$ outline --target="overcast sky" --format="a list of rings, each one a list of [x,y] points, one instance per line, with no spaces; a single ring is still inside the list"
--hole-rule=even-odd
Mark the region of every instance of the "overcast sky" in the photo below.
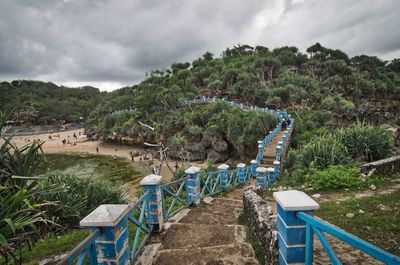
[[[111,90],[122,86],[137,83],[145,78],[145,73],[154,69],[166,68],[174,62],[183,61],[191,61],[199,57],[207,51],[219,56],[223,50],[236,44],[262,45],[271,48],[287,45],[299,47],[302,51],[318,41],[325,47],[341,49],[350,55],[365,54],[374,55],[387,59],[400,58],[400,0],[189,0],[63,0],[0,0],[0,80],[29,79],[48,81],[71,86],[93,85],[105,90]]]

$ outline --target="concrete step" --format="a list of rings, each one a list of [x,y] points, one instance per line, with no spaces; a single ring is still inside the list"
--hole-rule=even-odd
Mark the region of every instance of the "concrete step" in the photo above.
[[[220,225],[202,224],[178,223],[176,224],[172,224],[170,228],[166,231],[164,237],[163,235],[161,250],[172,249],[185,249],[198,248],[209,247],[234,244],[235,240],[235,225]]]
[[[210,225],[188,224],[173,224],[170,229],[166,232],[161,245],[152,263],[162,265],[182,265],[186,264],[201,265],[229,265],[254,265],[259,264],[255,257],[254,252],[249,244],[245,241],[246,235],[246,227],[239,225]]]
[[[238,246],[234,245],[230,246],[219,246],[190,249],[184,249],[162,250],[158,252],[153,263],[159,265],[259,265],[259,263],[252,255],[253,251],[249,245],[242,244]]]
[[[207,209],[197,208],[191,209],[189,213],[181,219],[180,223],[184,223],[196,225],[199,224],[230,225],[234,225],[240,212],[240,208],[229,207],[225,207],[225,209]]]

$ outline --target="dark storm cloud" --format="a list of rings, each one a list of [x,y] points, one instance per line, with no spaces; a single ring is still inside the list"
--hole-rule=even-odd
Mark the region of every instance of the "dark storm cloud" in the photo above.
[[[190,61],[200,56],[208,50],[218,55],[227,47],[239,43],[258,44],[270,47],[285,45],[295,45],[303,50],[317,41],[329,47],[342,49],[351,55],[366,53],[389,58],[400,54],[400,32],[397,28],[399,24],[400,2],[396,0],[321,1],[315,0],[253,0],[249,1],[215,0],[178,1],[130,0],[38,0],[34,1],[18,0],[14,1],[0,0],[0,80],[23,79],[27,78],[71,84],[93,84],[105,87],[131,84],[144,78],[146,71],[168,67],[171,63],[179,61]]]

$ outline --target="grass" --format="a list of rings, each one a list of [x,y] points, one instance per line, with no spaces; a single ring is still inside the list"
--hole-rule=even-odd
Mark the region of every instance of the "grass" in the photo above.
[[[339,227],[344,230],[357,236],[379,247],[396,255],[400,255],[400,190],[390,194],[367,197],[359,199],[352,199],[338,203],[334,202],[324,202],[320,204],[321,208],[315,215]],[[354,213],[354,218],[349,218],[345,217],[347,213]],[[382,206],[387,207],[385,210],[381,210]],[[359,214],[359,209],[365,212]]]
[[[45,166],[37,173],[41,174],[57,170],[67,173],[84,176],[92,175],[97,178],[110,181],[116,184],[121,185],[128,182],[133,182],[144,177],[144,174],[138,171],[128,162],[122,159],[115,160],[109,156],[83,155],[72,155],[48,154],[46,157],[48,161]]]
[[[318,189],[314,187],[312,190],[303,189],[302,187],[305,183],[301,179],[295,178],[291,175],[286,174],[278,179],[271,187],[273,188],[284,187],[290,187],[298,190],[302,190],[308,194],[311,195],[315,193],[322,192],[325,194],[335,193],[340,192],[343,196],[347,195],[348,196],[356,192],[359,192],[364,190],[368,190],[370,185],[374,185],[378,188],[386,188],[393,185],[392,179],[400,179],[400,171],[397,172],[390,172],[373,174],[368,180],[367,182],[363,182],[361,185],[345,188],[330,188]],[[266,196],[272,196],[273,191],[268,191],[263,198]]]
[[[31,248],[31,251],[26,245],[22,250],[22,264],[27,265],[37,265],[42,260],[46,258],[65,253],[70,251],[80,243],[85,237],[89,235],[89,231],[81,229],[83,230],[74,230],[60,236],[53,236],[46,239],[42,239],[35,243]],[[133,245],[134,238],[137,228],[137,226],[130,222],[129,222],[128,226],[129,236],[129,243],[130,249]],[[142,231],[139,238],[139,245],[144,238],[146,232]],[[3,261],[0,259],[0,263]]]
[[[39,264],[39,262],[47,257],[53,256],[64,253],[68,252],[80,243],[89,233],[87,230],[75,230],[60,236],[52,236],[46,239],[40,240],[33,245],[29,251],[28,246],[23,247],[21,251],[22,257],[22,264],[27,265],[35,265]],[[0,258],[0,264],[2,261]]]

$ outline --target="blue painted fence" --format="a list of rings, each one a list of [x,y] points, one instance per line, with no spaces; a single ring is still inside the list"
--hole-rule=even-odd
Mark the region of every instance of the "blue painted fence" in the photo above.
[[[331,247],[328,240],[323,233],[327,233],[347,244],[369,255],[377,260],[389,265],[400,264],[400,258],[369,243],[341,229],[331,225],[304,212],[298,212],[297,215],[298,219],[303,221],[306,225],[306,236],[305,259],[305,264],[310,265],[313,263],[313,234],[315,233],[318,239],[321,243],[330,260],[334,265],[338,264],[342,264],[335,252]]]

